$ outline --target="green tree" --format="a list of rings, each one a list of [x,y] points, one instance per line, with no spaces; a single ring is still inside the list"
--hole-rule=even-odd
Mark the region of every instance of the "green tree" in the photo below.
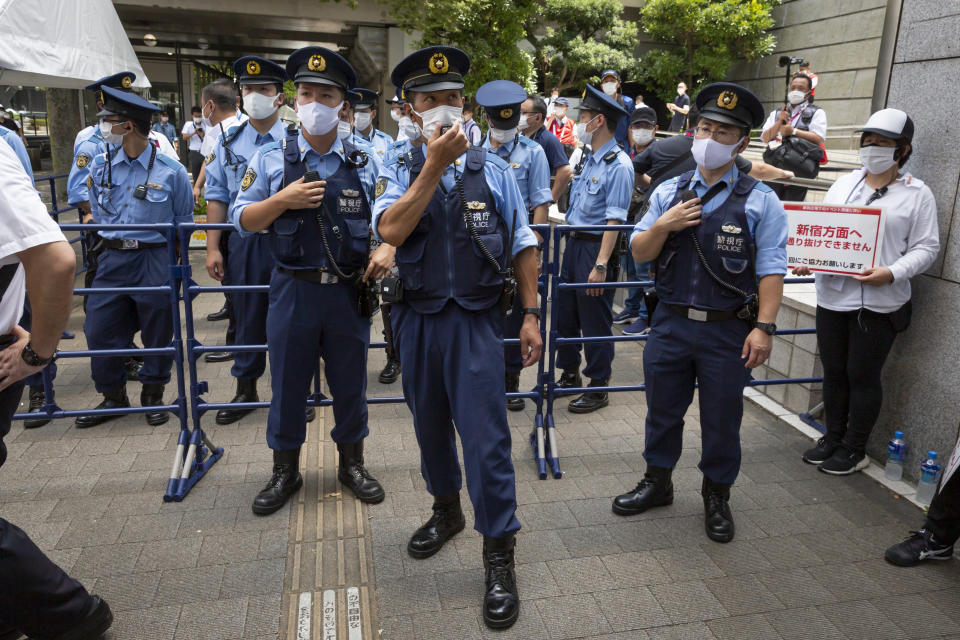
[[[667,46],[644,54],[639,66],[640,74],[664,99],[672,98],[677,81],[685,80],[692,94],[702,85],[724,78],[734,63],[753,60],[772,53],[775,47],[775,37],[767,32],[775,24],[770,12],[782,0],[649,0],[641,10],[642,29],[655,40]]]

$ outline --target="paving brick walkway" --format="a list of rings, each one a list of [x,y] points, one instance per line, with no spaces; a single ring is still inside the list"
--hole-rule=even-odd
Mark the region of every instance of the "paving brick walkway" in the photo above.
[[[173,423],[150,428],[140,416],[130,416],[81,432],[64,420],[27,432],[17,423],[7,440],[11,457],[0,471],[0,515],[23,527],[57,562],[109,601],[118,618],[107,639],[192,640],[363,638],[369,639],[574,638],[709,640],[960,638],[960,566],[956,560],[904,571],[883,562],[881,551],[920,523],[920,512],[863,475],[832,479],[799,461],[808,440],[748,402],[743,426],[744,464],[731,501],[737,524],[737,540],[725,546],[708,541],[703,531],[698,469],[699,425],[695,406],[688,417],[684,452],[674,478],[677,493],[674,505],[625,519],[610,513],[610,497],[634,485],[643,469],[643,394],[614,394],[610,407],[589,416],[572,416],[561,399],[556,416],[564,479],[537,480],[527,439],[533,410],[511,415],[519,509],[518,578],[524,605],[519,622],[507,632],[488,632],[478,617],[482,588],[481,538],[470,527],[432,559],[414,560],[404,552],[407,538],[429,513],[410,416],[403,405],[371,405],[367,465],[388,491],[383,504],[367,508],[339,490],[329,408],[310,424],[301,464],[307,484],[286,509],[266,518],[253,517],[248,504],[268,477],[271,461],[264,437],[266,410],[257,411],[235,425],[216,427],[208,415],[203,426],[227,454],[180,504],[161,502],[178,432]],[[64,409],[95,406],[86,360],[62,360],[57,400]],[[234,392],[228,364],[200,364],[201,376],[210,381],[209,400],[226,402]],[[640,345],[618,343],[614,383],[641,379]],[[375,381],[385,357],[375,350],[369,359],[370,395],[399,395],[399,383],[386,388]],[[203,342],[221,341],[225,324],[198,320],[198,335]],[[76,309],[69,327],[78,337],[62,347],[83,349],[82,312]],[[198,318],[219,307],[219,295],[197,298]],[[132,401],[138,402],[139,384],[128,384]],[[260,382],[261,397],[270,397],[267,379]]]

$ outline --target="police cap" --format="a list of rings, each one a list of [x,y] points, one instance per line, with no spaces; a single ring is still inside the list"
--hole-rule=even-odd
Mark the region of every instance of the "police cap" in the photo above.
[[[485,84],[478,89],[475,96],[476,103],[484,107],[486,115],[494,126],[501,129],[509,129],[517,126],[520,118],[520,106],[527,98],[527,92],[517,83],[506,80],[495,80]]]
[[[233,70],[241,85],[283,84],[287,78],[286,70],[280,65],[259,56],[244,56],[233,62]]]
[[[154,113],[161,111],[160,108],[135,94],[105,86],[102,90],[103,109],[96,115],[101,118],[110,115],[121,115],[136,120],[149,120]]]
[[[599,113],[605,115],[608,119],[617,120],[622,117],[628,115],[626,110],[617,102],[611,97],[600,91],[591,85],[587,85],[581,97],[580,109]]]
[[[632,125],[639,122],[644,122],[656,125],[658,121],[657,115],[654,109],[644,104],[643,106],[636,108],[630,116],[630,124]]]
[[[356,103],[351,102],[351,105],[355,108],[361,108],[365,109],[370,108],[376,108],[379,95],[376,91],[364,88],[356,88],[352,91],[360,96]]]
[[[362,100],[361,94],[354,89],[346,90],[345,100],[349,103],[349,108],[352,109]]]
[[[432,46],[413,52],[397,64],[391,74],[391,81],[401,89],[400,97],[405,98],[408,91],[427,92],[463,88],[464,82],[463,78],[469,70],[470,62],[468,55],[459,49],[447,46]]]
[[[133,87],[133,84],[136,79],[136,74],[129,71],[123,71],[112,75],[104,77],[92,83],[85,86],[85,90],[96,91],[100,90],[105,87],[130,91]]]
[[[757,128],[763,123],[765,115],[762,103],[751,91],[737,84],[725,82],[718,82],[705,86],[696,97],[696,104],[700,117],[723,123],[749,128]]]
[[[326,48],[317,46],[308,46],[293,52],[289,57],[286,64],[287,76],[295,83],[306,82],[334,86],[346,91],[356,84],[357,80],[356,73],[350,63],[339,54]]]

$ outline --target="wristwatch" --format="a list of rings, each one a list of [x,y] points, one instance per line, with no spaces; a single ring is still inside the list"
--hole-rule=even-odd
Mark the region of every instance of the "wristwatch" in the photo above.
[[[755,322],[755,327],[763,331],[769,335],[775,335],[777,328],[775,323],[760,322]]]
[[[29,342],[22,350],[21,356],[25,363],[33,367],[39,367],[44,366],[50,362],[53,358],[53,356],[46,358],[40,357],[34,350]]]
[[[601,274],[606,273],[607,269],[607,265],[602,263],[597,263],[594,268]]]
[[[525,308],[521,310],[523,315],[532,315],[536,316],[538,320],[541,318],[541,313],[539,308]]]

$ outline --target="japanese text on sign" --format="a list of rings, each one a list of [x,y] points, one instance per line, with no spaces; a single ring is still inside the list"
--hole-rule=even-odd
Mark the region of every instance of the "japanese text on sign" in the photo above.
[[[810,270],[839,275],[859,275],[866,269],[877,266],[876,261],[882,240],[883,212],[881,207],[842,206],[813,203],[786,202],[784,206],[788,217],[789,235],[787,242],[787,267],[807,266]]]

